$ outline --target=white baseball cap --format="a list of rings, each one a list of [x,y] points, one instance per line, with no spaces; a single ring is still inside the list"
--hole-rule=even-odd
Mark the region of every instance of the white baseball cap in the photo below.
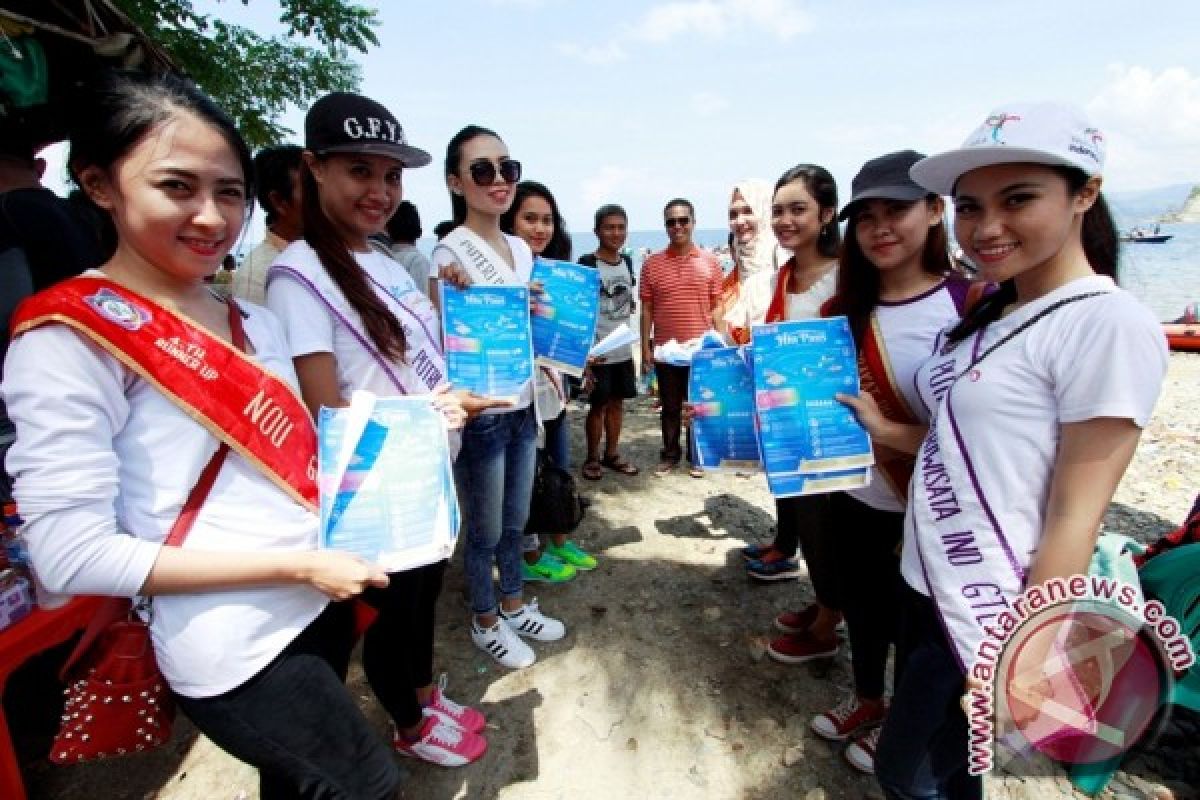
[[[1101,131],[1090,123],[1082,111],[1066,103],[1015,103],[995,109],[958,149],[925,158],[912,166],[910,172],[914,181],[930,191],[942,195],[950,195],[959,178],[967,172],[985,166],[1012,163],[1030,163],[1075,167],[1092,176],[1102,173],[1105,157],[1105,138]]]

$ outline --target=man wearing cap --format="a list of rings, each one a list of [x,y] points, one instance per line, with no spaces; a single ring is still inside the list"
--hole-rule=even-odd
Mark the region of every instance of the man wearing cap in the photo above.
[[[682,407],[686,397],[689,367],[668,364],[654,359],[652,340],[661,346],[672,340],[681,344],[700,337],[707,331],[716,327],[714,316],[720,301],[722,272],[717,258],[696,246],[693,241],[695,219],[693,205],[687,199],[675,198],[664,207],[664,223],[669,239],[667,248],[648,257],[642,267],[639,295],[641,302],[642,371],[648,372],[652,365],[658,378],[662,405],[661,428],[663,445],[660,462],[654,474],[661,477],[672,471],[683,456],[681,445]],[[693,477],[702,477],[703,471],[693,464],[690,471]],[[691,437],[689,432],[687,442],[691,461]]]

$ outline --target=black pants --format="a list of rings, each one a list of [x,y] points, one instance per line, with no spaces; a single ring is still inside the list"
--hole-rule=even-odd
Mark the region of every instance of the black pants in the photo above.
[[[654,366],[658,381],[661,406],[661,427],[663,447],[661,453],[662,460],[666,462],[677,463],[682,459],[683,453],[681,445],[682,409],[687,396],[690,367],[674,366],[656,361]],[[690,428],[686,435],[686,439],[689,461],[694,463]]]
[[[833,521],[829,494],[776,498],[777,533],[774,546],[793,558],[798,545],[804,559],[818,604],[837,611],[842,608],[841,588],[835,561]]]
[[[904,585],[902,597],[902,617],[897,656],[899,665],[896,692],[883,728],[877,751],[876,774],[880,784],[889,800],[982,800],[982,777],[968,774],[968,720],[959,703],[965,687],[965,679],[944,632],[932,600]]]
[[[219,696],[204,698],[175,697],[180,708],[216,745],[260,770],[260,795],[263,800],[356,800],[393,798],[402,780],[391,750],[360,712],[344,683],[353,637],[353,612],[349,604],[333,603],[263,670],[242,685]]]
[[[857,695],[869,699],[882,699],[888,653],[891,645],[896,641],[901,582],[898,548],[903,536],[904,513],[876,510],[841,491],[830,496],[836,532],[833,538],[834,559],[839,578],[840,594],[851,647],[851,659]]]
[[[363,666],[368,682],[380,703],[400,728],[412,727],[421,721],[422,709],[416,698],[415,689],[429,685],[433,678],[433,651],[436,603],[440,593],[446,564],[444,560],[427,566],[390,574],[387,588],[370,588],[361,597],[380,613],[364,635]]]

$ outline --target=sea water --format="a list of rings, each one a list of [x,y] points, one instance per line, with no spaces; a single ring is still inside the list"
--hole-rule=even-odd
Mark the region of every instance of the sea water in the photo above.
[[[1172,239],[1163,244],[1121,243],[1119,283],[1147,305],[1160,320],[1167,321],[1180,317],[1188,303],[1200,301],[1200,225],[1192,224],[1161,225],[1160,233],[1172,235]],[[631,251],[636,275],[640,273],[642,255],[645,251],[658,252],[667,246],[665,231],[630,231],[626,247]],[[694,233],[695,243],[710,249],[727,243],[728,231],[723,229],[701,229]],[[598,243],[593,233],[572,233],[573,256],[594,251]]]

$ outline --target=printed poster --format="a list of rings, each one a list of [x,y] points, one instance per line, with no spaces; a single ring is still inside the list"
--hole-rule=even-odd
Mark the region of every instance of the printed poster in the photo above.
[[[874,462],[870,439],[850,409],[833,398],[836,393],[856,394],[860,391],[854,343],[845,316],[778,323],[753,327],[752,369],[763,462],[773,494],[783,496],[840,490],[867,485],[869,468]]]
[[[534,352],[537,363],[577,377],[581,377],[594,342],[598,315],[601,276],[599,270],[574,263],[539,258],[535,259],[530,282],[541,282],[543,290],[541,294],[535,294],[531,315],[531,328]]]
[[[475,285],[461,290],[444,282],[441,287],[442,317],[448,380],[455,388],[466,389],[485,396],[515,401],[532,378],[534,361],[530,331],[529,290],[523,286],[495,286]]]
[[[730,348],[699,350],[694,354],[689,379],[689,401],[692,407],[692,433],[699,465],[707,469],[730,469],[741,470],[761,468],[761,461],[757,430],[753,378],[748,362],[749,348]]]
[[[433,407],[428,396],[402,396],[379,398],[369,392],[357,391],[349,408],[322,408],[318,416],[318,480],[321,528],[319,547],[353,553],[392,572],[423,566],[451,556],[459,527],[459,508],[455,491],[445,418]]]

